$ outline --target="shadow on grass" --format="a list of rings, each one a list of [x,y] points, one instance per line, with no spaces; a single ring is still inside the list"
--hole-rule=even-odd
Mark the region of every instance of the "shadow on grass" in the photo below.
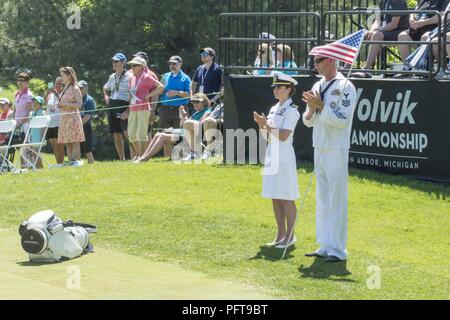
[[[63,261],[57,262],[37,262],[23,261],[21,262],[17,262],[16,264],[23,267],[37,267],[41,266],[54,265],[63,263]]]
[[[358,282],[354,280],[346,278],[345,277],[352,275],[347,269],[347,261],[338,262],[334,263],[325,262],[325,258],[315,258],[314,262],[308,267],[301,265],[298,269],[301,275],[300,278],[310,278],[327,280],[343,282]]]
[[[396,175],[370,170],[366,170],[350,168],[349,172],[349,176],[360,180],[368,180],[386,185],[390,185],[404,187],[423,192],[433,196],[438,200],[447,200],[450,196],[450,183],[438,182],[425,180],[408,176]],[[312,162],[302,161],[297,164],[298,170],[304,170],[308,176],[313,173],[314,168]]]
[[[254,257],[250,258],[250,260],[254,260],[263,259],[270,261],[277,261],[282,260],[282,257],[284,250],[275,248],[273,247],[261,246],[259,251]],[[285,260],[293,257],[294,256],[290,254],[295,250],[295,246],[291,246],[286,252]]]

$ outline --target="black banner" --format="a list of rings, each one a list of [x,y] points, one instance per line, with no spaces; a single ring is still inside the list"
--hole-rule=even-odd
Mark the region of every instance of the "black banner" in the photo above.
[[[450,124],[446,123],[450,120],[450,82],[445,82],[422,80],[402,80],[392,79],[380,80],[365,79],[352,81],[357,89],[357,104],[355,110],[351,137],[350,164],[353,167],[376,170],[394,174],[410,175],[417,178],[438,181],[450,182]],[[225,78],[225,129],[247,129],[257,127],[253,120],[253,111],[268,113],[270,107],[276,103],[271,88],[272,77],[257,77],[232,75]],[[313,161],[312,131],[300,122],[297,127],[294,138],[294,146],[298,160],[306,160]],[[319,78],[305,77],[297,77],[299,83],[294,101],[299,107],[301,113],[305,111],[305,106],[300,99],[301,92],[309,90]]]

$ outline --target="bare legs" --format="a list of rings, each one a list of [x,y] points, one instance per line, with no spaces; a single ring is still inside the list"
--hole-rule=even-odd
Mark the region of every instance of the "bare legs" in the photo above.
[[[282,245],[287,245],[292,239],[294,235],[295,221],[296,221],[297,211],[296,206],[294,201],[280,200],[272,199],[274,213],[277,225],[277,235],[275,241],[276,242],[283,240]],[[288,237],[292,234],[292,238]]]
[[[176,143],[174,136],[170,134],[159,133],[155,135],[155,136],[152,140],[147,148],[147,149],[137,162],[147,161],[148,160],[152,157],[153,157],[157,154],[163,149],[165,145],[172,145]]]
[[[57,164],[61,164],[64,162],[65,152],[64,148],[64,144],[59,144],[57,141],[57,139],[50,139],[50,143],[52,147]]]

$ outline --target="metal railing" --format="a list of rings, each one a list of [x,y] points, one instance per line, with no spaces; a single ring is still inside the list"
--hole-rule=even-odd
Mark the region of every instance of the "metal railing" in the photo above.
[[[251,12],[319,12],[320,14],[326,10],[342,10],[351,9],[358,6],[361,7],[367,7],[378,2],[377,0],[227,0],[227,12],[244,12],[242,13]]]
[[[261,70],[265,71],[272,70],[279,70],[292,71],[298,73],[310,73],[312,70],[309,64],[308,55],[309,50],[320,43],[321,34],[320,25],[321,27],[320,15],[315,12],[267,12],[263,13],[224,13],[219,16],[219,62],[224,65],[227,72],[241,70]],[[283,54],[289,46],[291,61],[295,60],[297,66],[284,67],[286,57],[280,62],[281,66],[276,66],[276,61],[272,61],[274,66],[255,65],[255,61],[258,57],[258,47],[262,44],[267,44],[268,49],[273,47],[274,40],[262,39],[257,36],[263,32],[278,35],[276,42],[280,47]],[[267,53],[267,60],[270,60]]]
[[[387,41],[383,40],[379,41],[369,40],[365,40],[357,62],[358,68],[353,69],[355,72],[364,70],[360,69],[361,61],[361,57],[367,54],[370,45],[378,44],[384,47],[389,47],[401,45],[419,46],[423,44],[431,45],[438,45],[437,69],[433,71],[431,58],[430,61],[429,70],[425,71],[415,70],[410,71],[402,70],[387,70],[387,66],[386,62],[388,56],[383,57],[383,53],[378,55],[383,58],[379,59],[378,69],[371,70],[371,72],[381,74],[393,74],[391,73],[424,76],[432,78],[439,73],[441,66],[441,54],[442,20],[439,12],[434,10],[397,10],[381,11],[381,10],[376,13],[383,15],[387,14],[394,15],[426,14],[438,16],[438,42],[433,44],[433,43],[426,41]],[[361,21],[361,17],[365,17],[365,21],[367,21],[368,16],[375,14],[366,10],[351,10],[349,11],[328,11],[324,13],[322,21],[324,23],[333,16],[340,17],[349,16],[351,21],[355,21],[353,16],[358,16],[358,21]],[[341,38],[357,30],[351,30],[339,29],[343,32],[336,34],[336,38]],[[336,40],[334,39],[323,39],[323,43],[330,43]],[[394,54],[397,59],[399,55]],[[364,27],[363,25],[359,25],[359,27]],[[345,70],[343,67],[341,70]]]
[[[219,16],[219,54],[218,59],[228,73],[238,73],[258,70],[267,71],[277,70],[292,71],[298,74],[310,74],[314,72],[314,67],[308,53],[313,46],[332,42],[347,35],[363,28],[367,28],[367,18],[375,12],[360,6],[349,10],[337,10],[321,11],[322,15],[316,12],[236,12],[224,13]],[[416,41],[373,41],[365,40],[354,71],[362,71],[362,64],[370,46],[380,44],[382,48],[372,73],[384,75],[391,74],[410,74],[427,77],[431,79],[443,70],[447,70],[445,46],[450,43],[443,35],[450,31],[448,24],[450,12],[446,12],[443,19],[438,11],[428,10],[400,10],[398,11],[376,11],[381,15],[389,14],[399,15],[422,14],[437,15],[439,32],[437,36],[438,42]],[[418,46],[423,44],[430,46],[437,46],[437,66],[433,71],[434,64],[432,59],[429,60],[428,70],[390,70],[387,61],[394,62],[400,60],[396,47],[400,45]],[[292,53],[298,66],[290,66],[283,68],[284,62],[279,66],[268,66],[268,62],[255,65],[258,56],[257,49],[262,44],[273,45],[271,40],[257,38],[263,31],[277,36],[276,43],[292,46]],[[338,8],[341,1],[343,9],[349,4],[370,4],[374,2],[370,0],[354,1],[356,0],[340,1],[309,0],[310,5],[319,6],[318,10],[324,10],[334,4]],[[245,2],[247,10],[255,10],[254,6],[249,9],[249,4],[265,3],[269,5],[278,1],[246,0],[248,1],[235,1],[240,4]],[[295,4],[304,5],[304,1],[289,1]]]

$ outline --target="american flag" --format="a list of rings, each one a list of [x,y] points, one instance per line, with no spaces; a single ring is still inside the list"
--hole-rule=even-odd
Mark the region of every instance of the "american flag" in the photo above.
[[[326,45],[313,48],[309,54],[314,56],[317,55],[330,58],[350,64],[353,64],[359,53],[359,50],[364,39],[365,35],[367,31],[363,29],[350,35],[335,42]]]

